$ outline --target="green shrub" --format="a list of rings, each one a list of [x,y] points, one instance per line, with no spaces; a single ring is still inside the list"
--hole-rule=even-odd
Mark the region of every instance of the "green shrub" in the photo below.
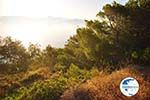
[[[4,98],[4,100],[59,100],[60,97],[64,91],[68,88],[67,79],[63,77],[59,77],[58,79],[53,79],[47,80],[43,82],[40,81],[36,82],[32,85],[28,87],[22,87],[16,91],[16,92],[9,95]]]
[[[81,69],[77,66],[73,64],[71,64],[71,65],[65,74],[66,77],[71,79],[72,78],[73,78],[80,81],[88,79],[90,79],[90,75],[91,76],[89,71],[87,70]]]
[[[67,68],[67,67],[62,65],[58,63],[58,64],[55,65],[53,69],[53,72],[59,72],[57,71],[65,72]]]

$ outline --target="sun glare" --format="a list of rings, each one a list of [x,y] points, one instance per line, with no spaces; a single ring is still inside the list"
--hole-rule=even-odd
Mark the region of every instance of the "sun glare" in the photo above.
[[[4,24],[6,25],[2,26],[4,28],[2,28],[5,33],[7,34],[5,35],[9,35],[12,36],[12,37],[20,40],[24,42],[25,45],[28,45],[29,42],[37,43],[42,42],[41,39],[43,39],[45,34],[46,34],[50,33],[47,31],[49,31],[48,24],[43,22],[39,22],[23,21],[24,22],[16,23],[18,22],[11,24],[13,25],[9,24]]]

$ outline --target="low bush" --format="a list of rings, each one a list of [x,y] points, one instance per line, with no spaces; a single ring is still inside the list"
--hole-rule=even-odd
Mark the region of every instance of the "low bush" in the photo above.
[[[60,97],[63,93],[68,87],[67,80],[66,78],[61,77],[57,79],[51,79],[43,81],[44,82],[38,81],[36,82],[30,86],[26,87],[22,87],[17,90],[16,92],[6,96],[3,100],[59,100]]]

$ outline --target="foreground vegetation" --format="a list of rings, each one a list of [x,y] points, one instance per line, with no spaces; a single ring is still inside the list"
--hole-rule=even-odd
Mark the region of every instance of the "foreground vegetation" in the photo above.
[[[127,100],[125,99],[134,100],[149,100],[150,98],[150,83],[149,79],[146,79],[146,76],[141,76],[142,73],[134,69],[130,67],[132,66],[116,71],[115,71],[111,74],[105,71],[101,71],[101,72],[95,69],[89,70],[83,70],[74,65],[71,65],[71,66],[67,71],[66,73],[56,73],[52,75],[51,74],[47,69],[38,69],[38,71],[34,72],[29,72],[33,74],[30,74],[23,79],[21,77],[19,81],[13,81],[16,83],[9,83],[9,88],[5,89],[6,93],[2,93],[2,90],[4,86],[4,84],[0,86],[1,90],[1,95],[3,99],[1,100],[60,100],[102,100],[100,99],[107,100],[116,100],[116,98],[122,100]],[[123,78],[130,77],[128,76],[136,78],[140,85],[140,89],[138,93],[135,96],[131,97],[127,97],[123,95],[122,94],[119,89],[119,85]],[[18,76],[11,76],[12,78],[16,77],[20,77]],[[44,70],[45,70],[44,74],[42,74]],[[7,86],[5,83],[5,87]]]
[[[14,40],[10,37],[0,38],[0,99],[5,100],[102,100],[114,100],[119,99],[124,100],[128,99],[135,100],[146,100],[150,99],[150,88],[149,90],[150,82],[149,68],[150,62],[150,19],[150,0],[129,0],[124,6],[115,2],[112,4],[108,4],[103,7],[103,11],[100,11],[97,15],[97,19],[88,21],[86,19],[86,27],[78,28],[75,35],[70,38],[64,48],[54,48],[49,45],[42,50],[38,44],[30,44],[28,48],[26,48],[22,45],[20,41]],[[119,89],[119,85],[121,80],[127,76],[131,76],[137,79],[140,85],[140,90],[134,97],[128,98],[122,95]],[[136,65],[141,67],[132,67]]]

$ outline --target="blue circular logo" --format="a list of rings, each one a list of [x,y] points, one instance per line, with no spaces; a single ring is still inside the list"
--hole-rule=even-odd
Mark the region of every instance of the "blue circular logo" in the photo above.
[[[120,84],[120,89],[122,93],[126,96],[130,97],[134,95],[138,92],[139,88],[139,84],[138,84],[137,80],[131,77],[126,77],[128,78],[123,79]]]

